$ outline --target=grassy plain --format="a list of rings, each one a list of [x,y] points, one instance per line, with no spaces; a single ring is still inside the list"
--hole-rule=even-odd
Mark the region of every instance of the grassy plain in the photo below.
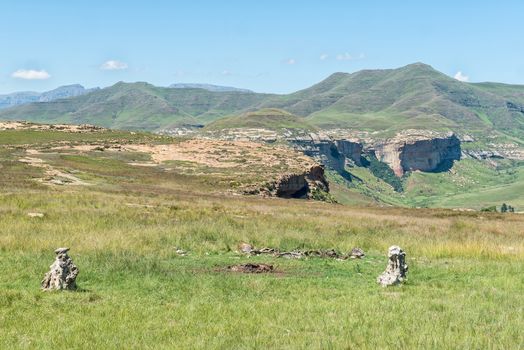
[[[524,347],[524,293],[524,217],[518,214],[463,212],[441,209],[413,209],[348,206],[309,201],[274,199],[231,195],[210,176],[127,165],[128,160],[139,156],[122,154],[108,161],[102,153],[88,153],[83,156],[68,155],[60,162],[45,158],[51,164],[91,184],[84,186],[59,186],[38,182],[44,170],[18,161],[25,147],[1,147],[0,163],[0,348],[145,349],[151,348],[225,349],[277,348],[282,349],[413,348],[436,349],[472,348],[516,349]],[[346,252],[357,245],[366,251],[365,259],[343,261],[320,259],[289,260],[270,257],[246,257],[234,252],[239,242],[284,249],[335,249]],[[54,258],[53,250],[60,246],[71,246],[71,256],[80,269],[77,292],[43,293],[38,284]],[[407,250],[410,269],[406,285],[384,289],[374,282],[386,265],[386,250],[394,243]],[[226,272],[227,266],[252,261],[275,264],[276,273],[251,275]],[[27,216],[31,211],[45,214],[42,218]],[[188,250],[188,256],[178,256],[176,249]]]

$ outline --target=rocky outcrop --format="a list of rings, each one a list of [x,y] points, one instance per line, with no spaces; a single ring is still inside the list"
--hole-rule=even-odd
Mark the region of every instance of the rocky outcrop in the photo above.
[[[76,280],[79,270],[67,253],[69,252],[69,248],[59,248],[55,250],[56,257],[54,263],[50,266],[50,270],[44,277],[41,283],[42,289],[47,291],[56,290],[76,290]]]
[[[310,133],[308,136],[292,138],[287,140],[295,149],[315,159],[320,163],[338,172],[343,172],[348,162],[352,162],[357,165],[361,165],[361,155],[363,147],[361,143],[357,141],[344,139],[336,140],[328,136],[321,133]]]
[[[470,157],[477,160],[484,160],[492,158],[501,159],[505,157],[497,151],[485,150],[466,150],[464,151],[463,152],[463,156]]]
[[[329,185],[324,175],[324,166],[312,166],[307,172],[296,174],[288,174],[284,175],[274,184],[270,190],[271,194],[278,197],[287,198],[311,198],[314,191],[318,190],[324,192],[329,192]]]
[[[453,133],[442,134],[429,131],[407,131],[398,134],[393,138],[378,142],[373,146],[376,157],[381,161],[387,164],[394,171],[395,175],[400,177],[407,171],[414,171],[435,172],[447,170],[452,167],[454,160],[460,160],[461,154],[460,139]]]
[[[398,246],[391,246],[388,251],[388,264],[385,270],[377,279],[377,283],[378,283],[385,287],[402,283],[406,280],[406,275],[408,270],[408,266],[406,263],[406,255],[404,251]]]
[[[343,156],[352,161],[358,166],[361,166],[361,157],[363,149],[363,145],[359,142],[354,140],[347,140],[344,139],[335,141],[338,150]]]

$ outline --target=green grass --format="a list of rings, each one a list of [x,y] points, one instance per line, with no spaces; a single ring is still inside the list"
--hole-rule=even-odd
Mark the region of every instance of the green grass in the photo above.
[[[347,168],[356,178],[349,184],[335,173],[328,173],[334,198],[360,207],[309,201],[232,195],[230,181],[247,181],[230,169],[221,173],[186,162],[171,162],[155,167],[130,166],[128,161],[149,161],[148,155],[134,152],[50,152],[43,136],[20,133],[22,147],[0,147],[0,349],[51,348],[137,349],[178,348],[214,349],[389,348],[484,348],[516,349],[524,346],[523,323],[524,216],[517,214],[462,212],[440,209],[378,208],[377,203],[404,204],[414,198],[395,192],[390,185],[374,176],[368,168]],[[320,259],[288,260],[266,256],[249,258],[234,252],[241,241],[260,247],[276,247],[284,250],[333,248],[346,253],[356,246],[365,250],[365,259],[341,261]],[[54,258],[54,249],[66,245],[80,270],[77,292],[42,293],[38,285]],[[35,136],[33,147],[43,149],[39,156],[51,166],[89,182],[87,186],[52,186],[37,182],[44,170],[17,161],[24,156],[30,136]],[[497,188],[497,180],[509,186],[508,193],[520,194],[519,187],[510,187],[522,180],[522,172],[511,172],[510,163],[492,170],[477,162],[469,161],[457,163],[457,174],[471,173],[471,179],[483,180],[487,188]],[[387,248],[395,243],[407,251],[409,271],[406,285],[384,289],[374,282],[385,267]],[[274,263],[277,272],[258,276],[226,272],[226,266],[249,262]],[[94,142],[71,139],[77,136],[52,136],[52,142]],[[416,178],[439,189],[437,177]],[[439,187],[451,192],[455,174]],[[187,257],[176,255],[178,247],[189,252]],[[29,212],[44,213],[42,218],[29,218]],[[154,137],[151,142],[164,142]]]
[[[436,173],[415,172],[407,174],[401,179],[394,177],[390,174],[381,172],[382,167],[352,167],[347,169],[354,178],[350,183],[335,174],[330,173],[329,181],[336,184],[334,195],[341,203],[350,204],[360,204],[371,203],[410,207],[462,208],[479,209],[489,206],[495,205],[499,207],[503,202],[510,203],[519,211],[524,210],[524,199],[522,195],[524,188],[524,170],[522,162],[509,160],[497,160],[495,165],[488,162],[471,159],[464,159],[455,163],[451,171]],[[400,187],[402,191],[394,191]]]
[[[299,201],[222,198],[181,192],[174,196],[139,196],[85,192],[70,193],[34,193],[30,195],[2,195],[0,223],[4,233],[0,239],[0,326],[5,336],[0,338],[1,348],[54,348],[67,340],[68,348],[172,348],[174,343],[179,348],[343,348],[350,346],[365,348],[392,348],[400,344],[407,348],[517,348],[524,343],[521,330],[524,280],[520,277],[523,255],[522,219],[514,215],[487,214],[485,219],[443,211],[409,211],[347,208],[342,206]],[[241,241],[283,248],[335,248],[346,252],[354,246],[363,247],[368,255],[364,260],[341,261],[314,259],[295,261],[267,257],[247,258],[230,251]],[[80,269],[78,292],[44,293],[39,291],[39,281],[52,261],[54,247],[72,246],[71,255]],[[374,280],[386,264],[385,251],[390,244],[399,244],[408,252],[409,280],[403,287],[383,289]],[[224,272],[223,267],[250,261],[273,263],[278,273],[266,275],[244,275]],[[43,211],[46,216],[40,219],[26,217],[28,211]],[[175,254],[176,246],[191,251],[188,257],[180,257]]]
[[[413,174],[407,179],[406,188],[407,202],[414,206],[453,207],[458,207],[480,209],[487,206],[494,205],[500,206],[504,202],[514,203],[517,208],[524,208],[524,200],[521,194],[524,189],[524,174],[522,164],[514,161],[498,161],[499,167],[490,166],[486,163],[470,159],[466,159],[455,163],[451,172],[443,173],[424,173],[418,172]]]

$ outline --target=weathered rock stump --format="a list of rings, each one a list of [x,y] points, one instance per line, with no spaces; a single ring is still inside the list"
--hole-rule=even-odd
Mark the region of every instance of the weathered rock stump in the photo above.
[[[385,287],[399,284],[403,283],[406,279],[406,275],[408,270],[408,266],[405,261],[406,257],[406,253],[398,246],[391,246],[388,251],[388,264],[385,271],[376,279],[378,283]]]
[[[46,273],[41,283],[42,289],[46,291],[57,290],[76,290],[76,278],[79,272],[78,267],[73,262],[68,254],[69,248],[59,248],[55,250],[56,257],[54,262],[50,267],[50,271]]]

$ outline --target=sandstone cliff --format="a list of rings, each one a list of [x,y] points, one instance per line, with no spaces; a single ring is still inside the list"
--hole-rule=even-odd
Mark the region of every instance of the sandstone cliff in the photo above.
[[[381,161],[387,164],[394,171],[395,175],[400,177],[407,171],[416,171],[433,172],[446,170],[450,168],[455,160],[460,160],[461,154],[461,148],[460,141],[454,133],[450,133],[444,134],[430,131],[406,130],[392,138],[374,143],[373,147],[376,157]]]
[[[324,166],[314,165],[309,170],[302,173],[288,174],[282,176],[274,183],[270,185],[269,192],[270,195],[284,198],[312,198],[315,192],[319,191],[325,193],[329,193],[329,185],[324,174]]]
[[[323,134],[310,133],[309,135],[302,137],[297,137],[287,140],[295,149],[315,159],[324,165],[338,172],[344,172],[348,161],[352,161],[355,165],[361,165],[361,154],[364,146],[358,141],[345,139],[335,140],[332,138]]]

